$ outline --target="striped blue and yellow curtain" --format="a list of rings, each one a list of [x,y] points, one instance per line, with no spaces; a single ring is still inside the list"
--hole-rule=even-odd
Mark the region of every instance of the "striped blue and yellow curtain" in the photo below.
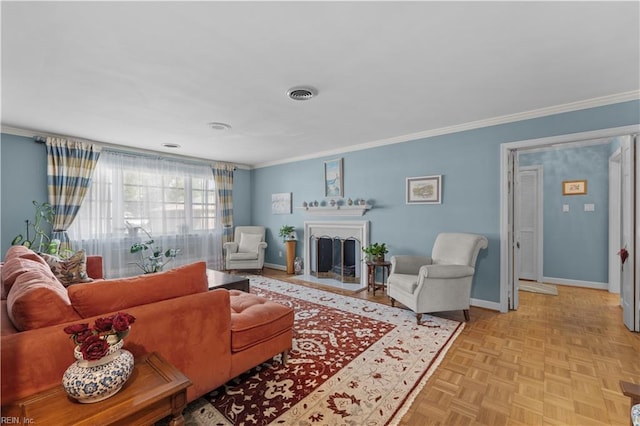
[[[59,138],[47,137],[46,144],[48,162],[47,167],[48,197],[54,213],[52,228],[52,239],[59,239],[63,247],[68,246],[69,239],[66,231],[73,221],[81,205],[91,181],[91,177],[100,154],[100,147],[93,144]]]
[[[217,211],[217,218],[220,222],[222,233],[222,240],[223,244],[232,240],[233,236],[233,199],[232,195],[233,181],[235,166],[224,163],[216,163],[213,169],[213,173],[218,196]]]

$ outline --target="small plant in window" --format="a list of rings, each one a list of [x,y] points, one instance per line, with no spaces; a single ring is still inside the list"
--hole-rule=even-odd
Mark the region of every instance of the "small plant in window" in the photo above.
[[[159,272],[163,270],[164,266],[168,263],[180,253],[180,249],[171,248],[165,251],[160,247],[156,247],[155,241],[148,231],[143,228],[139,228],[148,236],[148,241],[135,243],[130,247],[130,253],[134,254],[138,254],[139,258],[137,262],[131,262],[136,264],[145,274]]]

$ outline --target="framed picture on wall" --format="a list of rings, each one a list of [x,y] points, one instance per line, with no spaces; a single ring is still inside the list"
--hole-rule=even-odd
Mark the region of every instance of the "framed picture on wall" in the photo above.
[[[571,181],[562,181],[562,195],[587,195],[587,180],[573,180]]]
[[[325,197],[344,197],[343,180],[343,158],[339,159],[330,160],[324,162],[324,189]]]
[[[410,177],[406,178],[406,204],[441,204],[442,200],[442,175],[431,175],[433,176]]]
[[[292,214],[292,193],[276,193],[272,195],[272,214]]]

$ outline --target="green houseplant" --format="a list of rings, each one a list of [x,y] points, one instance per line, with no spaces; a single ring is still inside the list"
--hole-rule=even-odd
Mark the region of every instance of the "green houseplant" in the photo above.
[[[388,250],[386,247],[386,243],[378,243],[376,242],[367,246],[362,248],[363,252],[369,256],[370,260],[377,262],[384,262],[384,257],[387,252],[388,254]]]
[[[25,220],[26,226],[26,238],[21,234],[18,235],[12,240],[11,245],[23,245],[36,251],[40,252],[49,248],[50,238],[49,236],[43,227],[46,224],[50,225],[53,220],[53,208],[48,202],[40,203],[35,200],[32,202],[35,207],[35,214],[34,221]],[[33,238],[30,239],[30,228],[33,228],[34,233]]]
[[[288,225],[284,225],[280,228],[279,232],[279,236],[283,238],[283,241],[287,241],[296,239],[294,234],[295,228],[292,226]]]
[[[136,264],[145,274],[158,272],[162,271],[164,266],[168,263],[180,253],[180,249],[169,249],[163,252],[162,249],[155,246],[155,241],[150,234],[150,233],[143,228],[139,228],[145,233],[149,239],[148,241],[134,243],[130,248],[130,253],[139,255],[138,262],[131,262]]]

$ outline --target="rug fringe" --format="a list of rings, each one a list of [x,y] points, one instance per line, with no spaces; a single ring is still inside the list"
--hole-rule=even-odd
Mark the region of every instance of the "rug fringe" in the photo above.
[[[398,409],[396,413],[387,424],[389,426],[397,426],[410,409],[415,399],[422,390],[442,361],[457,338],[461,333],[465,327],[465,323],[460,323],[460,325],[450,338],[447,343],[440,352],[431,365],[426,371],[423,377],[409,394],[406,399]]]

